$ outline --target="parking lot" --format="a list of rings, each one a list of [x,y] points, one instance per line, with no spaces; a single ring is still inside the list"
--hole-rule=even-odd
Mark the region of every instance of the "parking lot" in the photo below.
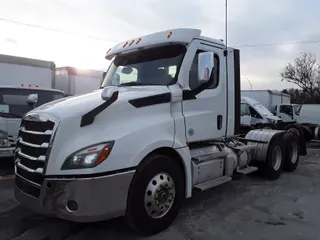
[[[181,213],[174,225],[166,231],[158,235],[146,238],[138,235],[128,229],[122,218],[104,222],[88,224],[75,223],[39,216],[19,205],[15,200],[13,194],[14,180],[12,176],[12,163],[10,159],[1,163],[0,198],[0,239],[28,239],[32,240],[45,239],[66,239],[70,240],[91,239],[152,239],[156,240],[165,239],[185,240],[220,239],[243,239],[247,240],[254,239],[302,239],[306,240],[319,239],[320,219],[319,215],[320,209],[320,158],[320,150],[310,148],[308,156],[301,158],[301,163],[296,173],[284,173],[279,180],[272,182],[267,181],[255,175],[245,177],[239,181],[234,181],[220,187],[197,194],[191,199],[187,200]]]

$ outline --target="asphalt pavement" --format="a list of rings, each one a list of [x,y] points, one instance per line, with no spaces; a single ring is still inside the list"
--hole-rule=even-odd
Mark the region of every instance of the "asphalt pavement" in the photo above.
[[[277,181],[267,181],[255,175],[247,176],[238,181],[231,182],[217,188],[196,194],[193,198],[187,200],[177,220],[168,230],[157,235],[146,238],[136,234],[129,229],[122,218],[103,222],[88,224],[79,224],[37,215],[19,205],[15,200],[13,194],[14,181],[10,175],[12,171],[1,166],[1,174],[8,176],[0,178],[0,239],[39,240],[57,240],[62,239],[73,240],[104,239],[130,240],[140,239],[163,240],[171,239],[178,240],[203,240],[212,239],[217,240],[221,239],[226,240],[272,240],[296,240],[294,239],[309,240],[320,239],[319,231],[320,227],[320,150],[311,149],[307,157],[302,158],[298,170],[294,173],[284,173]]]

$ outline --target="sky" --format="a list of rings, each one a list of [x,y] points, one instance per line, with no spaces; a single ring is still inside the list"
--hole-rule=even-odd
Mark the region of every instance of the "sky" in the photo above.
[[[225,0],[96,0],[0,0],[0,53],[5,54],[54,61],[59,66],[70,66],[95,69],[106,69],[110,63],[103,58],[107,50],[118,42],[154,32],[181,27],[201,29],[204,36],[220,39],[225,39],[225,12],[224,8]],[[281,81],[279,73],[288,62],[292,62],[302,52],[314,52],[320,59],[320,43],[310,44],[287,44],[303,41],[315,41],[320,40],[320,29],[318,25],[320,18],[319,12],[320,2],[313,0],[228,0],[228,45],[239,48],[241,57],[241,83],[242,89],[278,89],[279,90],[295,86]],[[33,25],[42,27],[32,27]]]

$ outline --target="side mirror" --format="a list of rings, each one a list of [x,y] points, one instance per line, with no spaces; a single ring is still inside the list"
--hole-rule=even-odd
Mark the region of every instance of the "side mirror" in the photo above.
[[[109,100],[114,93],[115,92],[119,91],[118,90],[118,87],[116,86],[109,86],[107,87],[106,87],[102,90],[101,95],[101,99],[105,101]]]
[[[28,105],[34,107],[38,100],[38,94],[31,94],[28,96],[27,103]]]
[[[212,73],[214,66],[214,53],[212,52],[206,52],[202,53],[199,53],[198,58],[198,82],[201,84],[208,82]]]

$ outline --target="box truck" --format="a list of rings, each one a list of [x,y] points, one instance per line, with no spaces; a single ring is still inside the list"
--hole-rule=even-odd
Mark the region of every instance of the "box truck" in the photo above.
[[[90,69],[80,69],[72,67],[60,67],[56,68],[56,88],[61,90],[65,92],[68,96],[79,95],[91,92],[95,90],[99,89],[101,84],[103,71],[94,70]]]
[[[248,97],[255,100],[260,103],[266,108],[273,114],[279,118],[284,122],[296,122],[297,118],[297,115],[295,114],[294,107],[295,104],[291,104],[291,98],[289,94],[286,94],[278,91],[264,90],[242,90],[241,92],[241,96],[246,97]]]
[[[6,55],[0,55],[0,136],[0,158],[7,157],[13,157],[15,145],[22,116],[33,108],[42,104],[64,97],[64,92],[54,89],[55,83],[55,66],[54,62]],[[28,103],[28,95],[33,96],[33,104]]]

